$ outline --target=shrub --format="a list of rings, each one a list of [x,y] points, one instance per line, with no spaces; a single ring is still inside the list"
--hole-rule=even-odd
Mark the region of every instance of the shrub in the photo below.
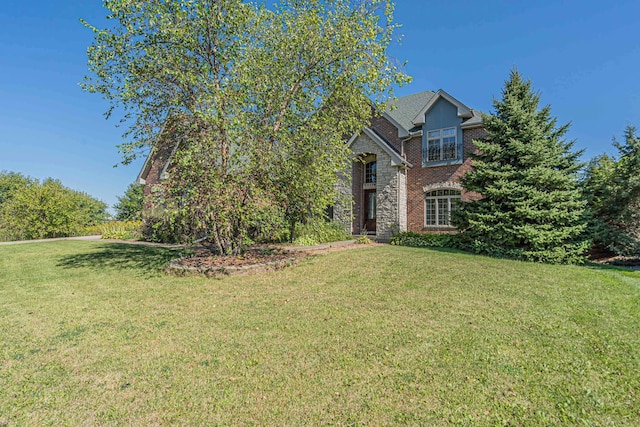
[[[142,235],[144,240],[152,242],[177,244],[192,243],[199,238],[204,236],[198,235],[196,221],[186,215],[179,212],[172,212],[159,208],[152,212],[144,219],[142,227]]]
[[[10,183],[14,186],[6,190],[11,185],[2,182],[1,195],[3,201],[0,205],[0,236],[6,240],[27,240],[81,235],[86,226],[98,224],[107,218],[106,204],[84,193],[67,188],[60,181],[49,178],[41,182],[37,180],[29,180],[23,184]],[[7,181],[4,173],[0,173],[0,181]]]
[[[302,246],[310,246],[323,243],[346,240],[353,238],[349,233],[347,233],[343,224],[336,221],[330,221],[328,222],[322,219],[318,220],[312,220],[304,224],[299,224],[296,226],[294,244]]]
[[[296,238],[293,243],[298,246],[313,246],[319,244],[320,242],[315,239],[311,236],[299,236],[301,237]]]
[[[389,244],[401,246],[418,247],[446,248],[444,247],[455,247],[455,242],[454,235],[448,234],[426,234],[414,232],[401,232],[392,237]]]
[[[360,244],[371,244],[372,242],[371,238],[370,240],[366,235],[361,235],[356,239],[355,243]]]

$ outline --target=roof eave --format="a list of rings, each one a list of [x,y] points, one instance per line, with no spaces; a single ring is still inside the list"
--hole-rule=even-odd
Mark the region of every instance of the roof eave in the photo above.
[[[150,160],[155,149],[151,149],[147,156],[147,157],[136,179],[136,182],[143,185],[146,184],[146,179],[151,168],[151,160]]]
[[[467,124],[464,124],[464,123],[459,126],[463,129],[467,129],[480,128],[484,126],[485,125],[481,122],[477,123]]]
[[[413,165],[405,160],[402,156],[390,147],[384,139],[380,138],[374,131],[369,128],[364,128],[363,132],[386,152],[390,157],[392,166],[402,166],[411,168]],[[348,142],[349,148],[355,140],[360,134],[355,134]]]

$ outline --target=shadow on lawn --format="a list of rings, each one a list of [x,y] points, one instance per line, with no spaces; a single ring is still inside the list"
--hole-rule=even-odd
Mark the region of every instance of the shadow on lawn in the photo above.
[[[612,264],[608,264],[598,263],[591,261],[587,261],[584,265],[585,267],[596,270],[606,270],[622,272],[631,273],[631,274],[636,273],[640,273],[640,267],[636,266],[629,266]]]
[[[79,268],[129,270],[137,270],[143,274],[157,274],[161,272],[169,261],[180,256],[180,252],[185,250],[153,247],[140,245],[126,244],[116,244],[101,245],[90,252],[60,257],[58,261],[57,266],[65,268]]]

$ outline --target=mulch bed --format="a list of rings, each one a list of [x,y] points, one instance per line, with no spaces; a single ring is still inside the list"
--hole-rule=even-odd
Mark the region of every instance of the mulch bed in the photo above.
[[[196,248],[193,256],[172,260],[167,267],[167,273],[181,276],[194,275],[203,275],[211,277],[218,277],[242,274],[257,273],[281,269],[294,264],[301,258],[313,254],[324,253],[332,251],[363,247],[363,244],[341,244],[337,246],[301,247],[282,248],[278,247],[269,247],[255,248],[245,251],[242,255],[232,256],[219,256],[210,248]],[[367,246],[377,246],[379,243],[372,243]]]
[[[181,266],[201,268],[242,267],[258,264],[264,264],[272,262],[288,260],[299,257],[303,254],[297,253],[289,253],[282,250],[262,249],[247,250],[243,254],[235,256],[224,256],[216,255],[215,252],[207,249],[198,249],[193,256],[186,258],[181,258],[175,261]]]
[[[629,268],[640,269],[640,257],[630,257],[618,256],[613,253],[608,251],[597,250],[593,250],[589,252],[588,257],[590,261],[606,265],[629,267]]]
[[[240,255],[232,256],[220,256],[210,249],[196,249],[194,255],[186,258],[175,259],[168,264],[166,272],[173,275],[184,276],[203,275],[209,277],[221,277],[245,274],[252,274],[281,269],[295,264],[299,258],[305,255],[304,253],[292,253],[279,249],[268,248],[250,249]]]

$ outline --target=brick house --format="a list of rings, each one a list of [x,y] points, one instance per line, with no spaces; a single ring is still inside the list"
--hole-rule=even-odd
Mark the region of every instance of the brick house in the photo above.
[[[161,131],[158,139],[160,142],[155,144],[149,153],[140,171],[136,180],[137,183],[143,185],[143,192],[145,203],[143,214],[143,220],[147,217],[155,207],[154,202],[155,196],[162,194],[162,182],[168,175],[171,164],[171,159],[175,154],[181,144],[187,139],[187,135],[184,130],[184,125],[189,123],[188,118],[175,116],[166,121]]]
[[[352,205],[337,207],[339,218],[351,218],[351,231],[355,234],[372,234],[379,240],[386,241],[397,231],[431,232],[445,232],[454,230],[449,221],[450,213],[461,200],[467,200],[478,196],[463,191],[458,180],[472,166],[465,154],[473,149],[472,140],[484,137],[484,132],[481,114],[463,104],[443,90],[422,92],[400,98],[382,115],[372,120],[371,125],[351,138],[348,143],[354,154],[354,160],[351,171],[351,187]]]
[[[450,226],[449,215],[459,201],[477,197],[477,195],[464,192],[458,180],[472,166],[465,154],[474,149],[471,140],[481,138],[485,135],[480,112],[466,106],[443,90],[437,92],[427,91],[399,98],[382,114],[372,120],[370,126],[348,139],[354,160],[350,171],[346,171],[351,177],[351,188],[338,183],[351,203],[338,204],[333,210],[334,218],[344,222],[353,234],[372,234],[377,240],[388,241],[396,231],[449,232],[455,230]],[[137,182],[144,185],[147,215],[154,208],[151,195],[162,193],[162,180],[170,167],[170,160],[180,144],[178,120],[163,129],[161,139],[168,142],[153,148],[141,169]]]

